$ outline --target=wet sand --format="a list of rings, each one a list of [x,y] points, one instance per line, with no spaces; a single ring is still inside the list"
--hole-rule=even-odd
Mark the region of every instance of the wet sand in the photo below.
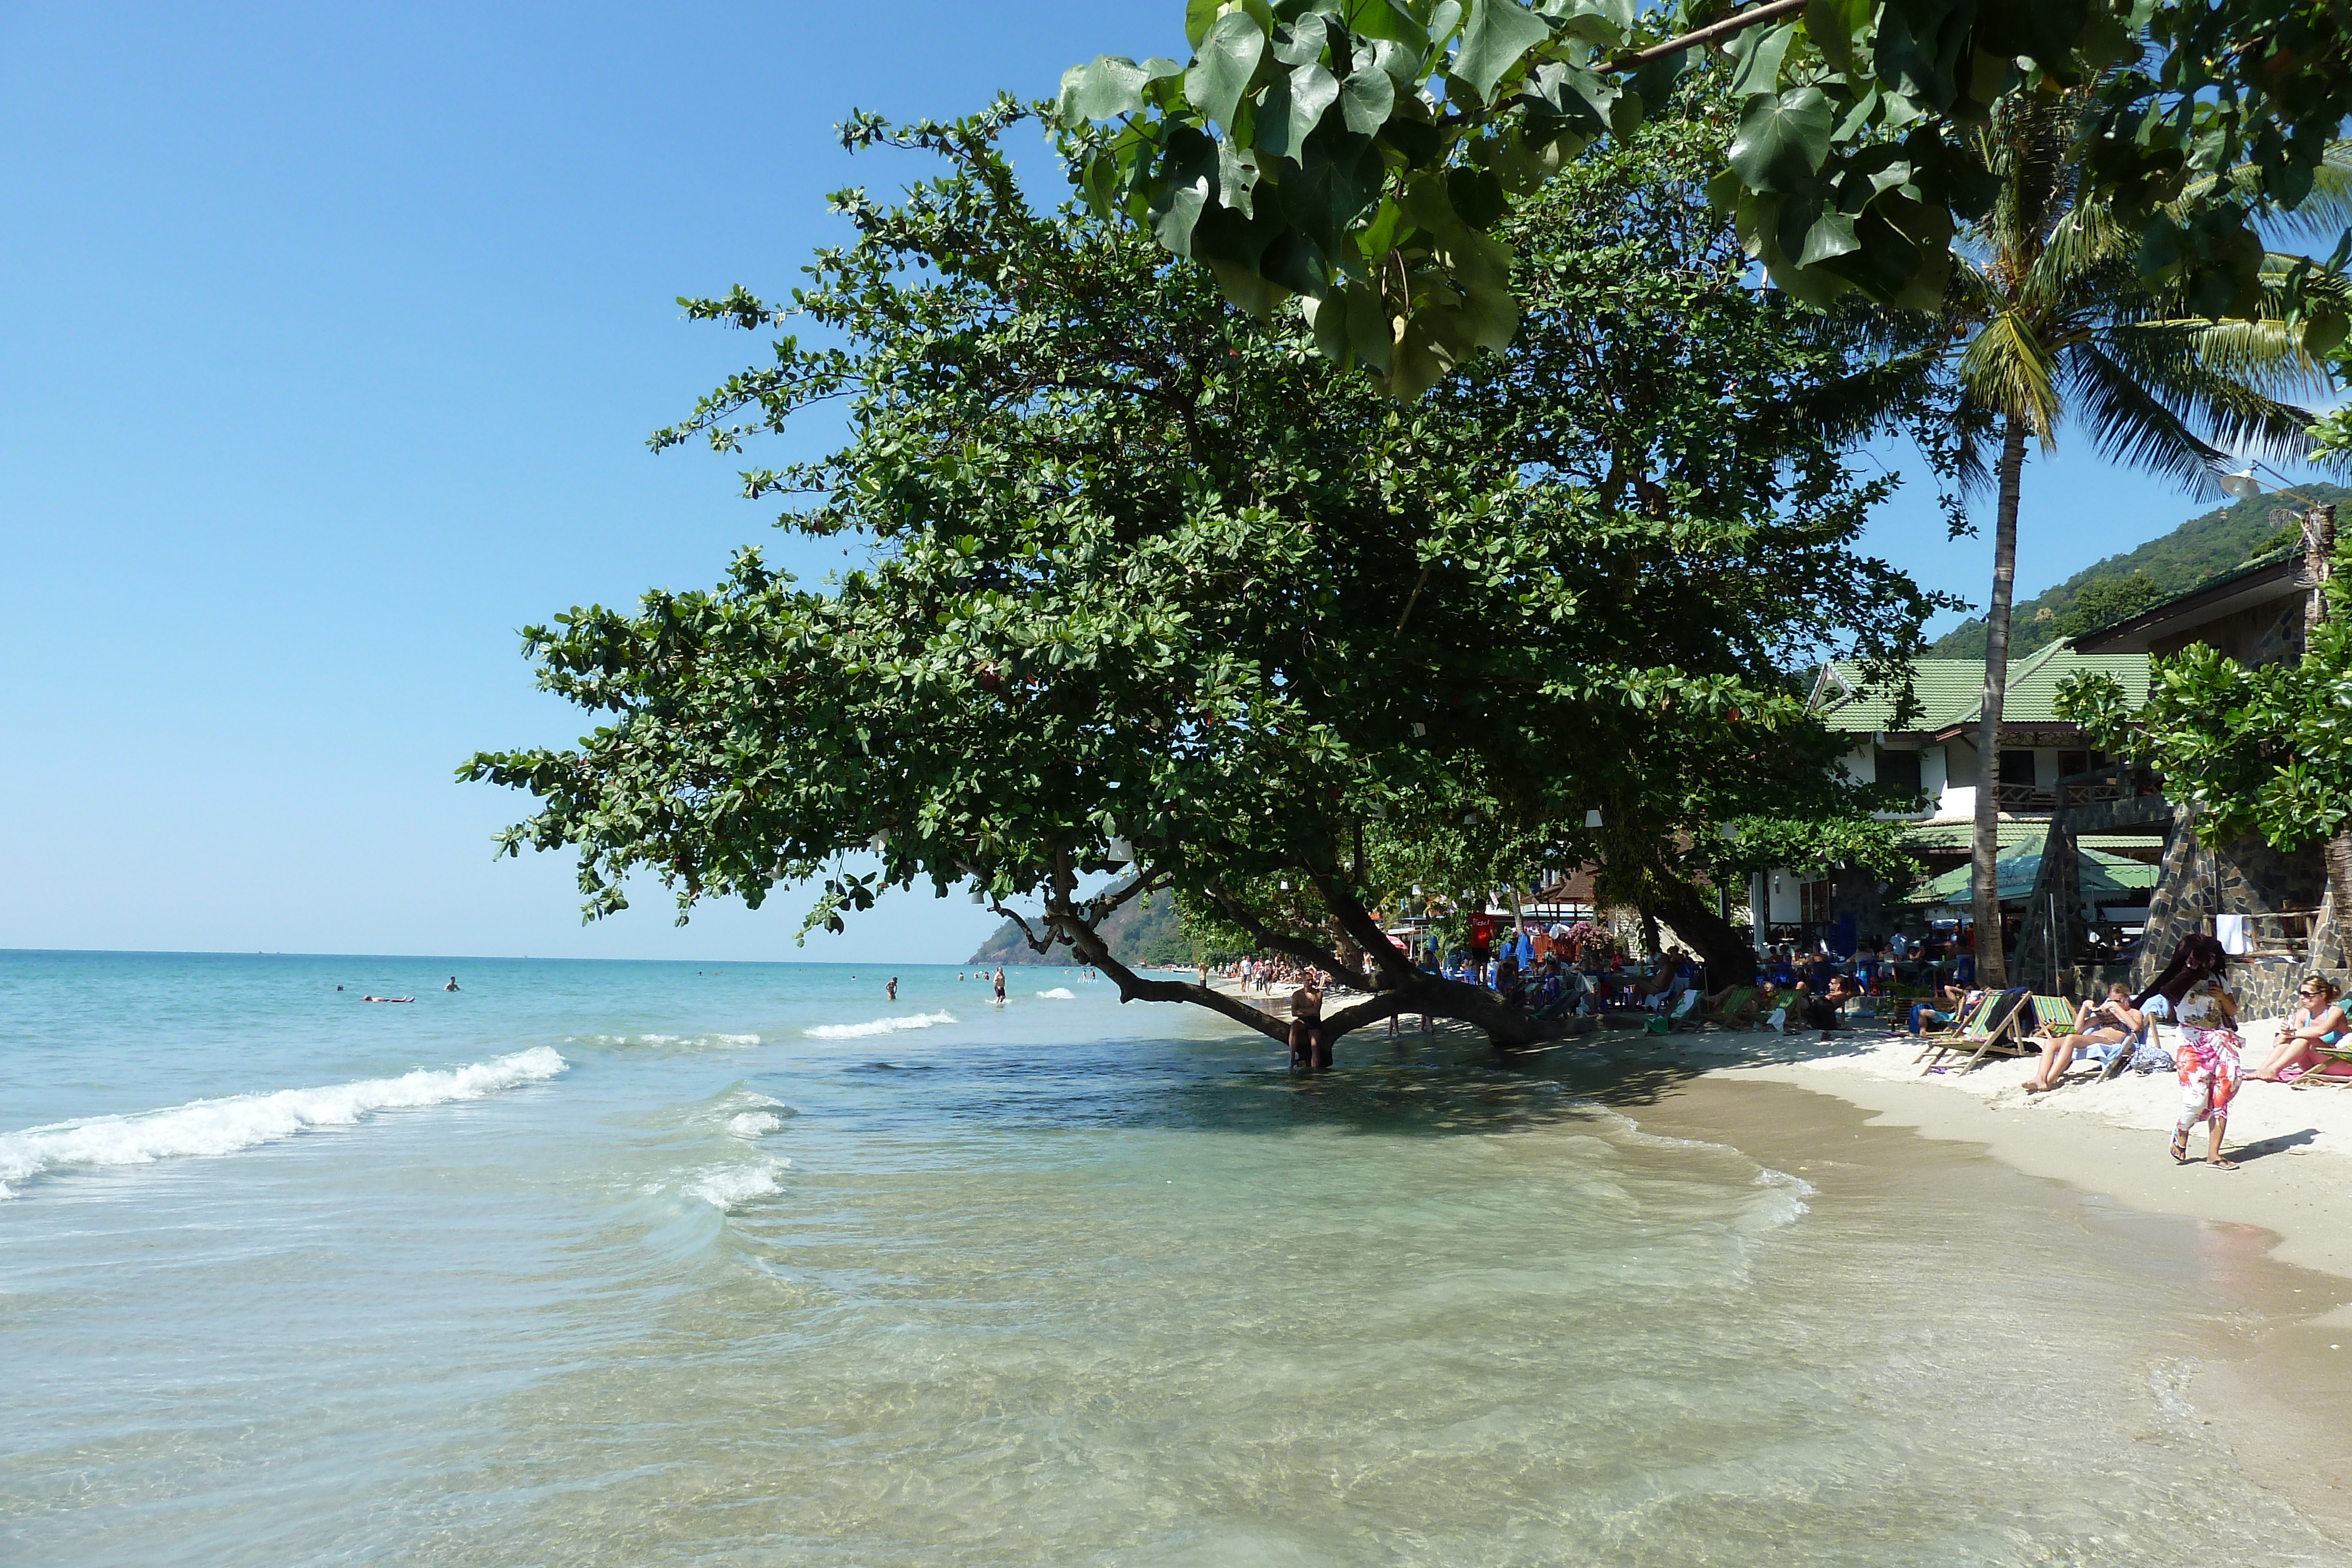
[[[1817,1208],[1866,1197],[1873,1201],[1964,1188],[1990,1223],[2024,1205],[2068,1213],[2082,1226],[2145,1235],[2151,1257],[2189,1254],[2231,1305],[2185,1397],[2240,1458],[2241,1469],[2328,1533],[2352,1546],[2352,1280],[2311,1260],[2341,1263],[2352,1248],[2323,1226],[2330,1213],[2339,1225],[2350,1206],[2324,1185],[2341,1162],[2329,1155],[2248,1161],[2237,1178],[2272,1167],[2267,1179],[2235,1185],[2221,1172],[2172,1167],[2147,1136],[2083,1123],[2060,1136],[1942,1089],[1852,1078],[1827,1091],[1821,1074],[1802,1068],[1717,1071],[1632,1085],[1619,1103],[1650,1132],[1723,1143],[1813,1184]],[[2063,1333],[2063,1325],[1922,1323],[1921,1334]],[[2294,1227],[2302,1263],[2286,1261],[2276,1218]],[[2084,1302],[2084,1311],[2131,1312],[2130,1302]]]

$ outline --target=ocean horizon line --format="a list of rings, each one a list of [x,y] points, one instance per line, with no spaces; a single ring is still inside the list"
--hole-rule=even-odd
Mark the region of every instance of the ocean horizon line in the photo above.
[[[0,956],[43,956],[195,958],[231,958],[252,957],[368,961],[384,960],[469,963],[558,963],[724,967],[813,967],[887,968],[971,968],[972,960],[765,958],[688,958],[546,956],[496,954],[333,952],[299,950],[163,949],[0,946]],[[1030,966],[1083,967],[1072,963],[1066,966]]]

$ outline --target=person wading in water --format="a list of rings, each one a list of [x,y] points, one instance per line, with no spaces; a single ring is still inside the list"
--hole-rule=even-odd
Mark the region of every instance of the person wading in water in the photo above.
[[[1319,974],[1310,969],[1291,998],[1292,1017],[1288,1037],[1293,1068],[1328,1069],[1332,1063],[1332,1051],[1322,1029],[1321,1012],[1323,995]]]
[[[1006,998],[1006,983],[1003,968],[1000,966],[993,971],[992,979],[994,1001],[997,1005],[1003,1005]]]

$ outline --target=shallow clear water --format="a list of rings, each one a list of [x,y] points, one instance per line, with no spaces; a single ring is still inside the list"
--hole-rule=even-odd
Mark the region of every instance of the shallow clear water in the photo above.
[[[2271,1493],[2254,1493],[2199,1413],[2198,1368],[2245,1334],[2237,1280],[2260,1254],[2206,1228],[2034,1199],[1991,1215],[1952,1163],[1776,1173],[1732,1146],[1656,1136],[1592,1098],[1607,1080],[1572,1052],[1520,1071],[1468,1048],[1350,1040],[1338,1074],[1295,1082],[1276,1050],[1192,1010],[1130,1006],[1057,969],[1016,973],[1006,1009],[950,969],[905,969],[895,1005],[870,967],[0,954],[0,1556],[13,1565],[148,1563],[2001,1563],[2345,1560]]]

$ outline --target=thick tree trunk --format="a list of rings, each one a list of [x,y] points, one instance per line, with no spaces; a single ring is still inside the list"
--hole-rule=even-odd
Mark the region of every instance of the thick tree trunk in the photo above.
[[[1717,988],[1728,985],[1753,985],[1758,974],[1757,954],[1748,936],[1709,905],[1697,891],[1672,878],[1657,878],[1653,894],[1656,912],[1683,939],[1696,947],[1708,967],[1710,982]]]
[[[1993,584],[1988,609],[1985,678],[1978,740],[1979,764],[1971,856],[1978,984],[1989,987],[2004,986],[2007,978],[1997,877],[2000,752],[1999,738],[2004,703],[2015,567],[2017,519],[2027,430],[2014,416],[2005,418],[2000,463]]]
[[[1369,993],[1363,999],[1324,1013],[1323,1032],[1327,1041],[1405,1011],[1465,1020],[1486,1032],[1499,1049],[1508,1049],[1592,1030],[1593,1019],[1578,1018],[1540,1020],[1484,987],[1425,973],[1405,960],[1366,911],[1332,877],[1310,874],[1335,916],[1343,949],[1351,946],[1371,961],[1359,967],[1338,952],[1317,954],[1295,942],[1280,945],[1301,949],[1293,955]],[[1276,1040],[1287,1040],[1290,1019],[1201,983],[1145,978],[1115,957],[1098,934],[1065,902],[1057,910],[1049,904],[1048,923],[1080,961],[1099,969],[1118,986],[1121,999],[1183,1002],[1206,1008]]]
[[[2352,960],[2352,829],[2328,838],[2322,850],[2327,884],[2323,917],[2314,933],[2310,958],[2315,967],[2336,967]],[[2305,649],[2327,615],[2326,583],[2332,570],[2336,535],[2335,506],[2315,506],[2305,518],[2305,570],[2312,582],[2305,611]]]
[[[2315,967],[2342,967],[2352,964],[2352,830],[2336,834],[2325,842],[2323,853],[2327,885],[2323,917],[2314,934],[2310,959]]]

